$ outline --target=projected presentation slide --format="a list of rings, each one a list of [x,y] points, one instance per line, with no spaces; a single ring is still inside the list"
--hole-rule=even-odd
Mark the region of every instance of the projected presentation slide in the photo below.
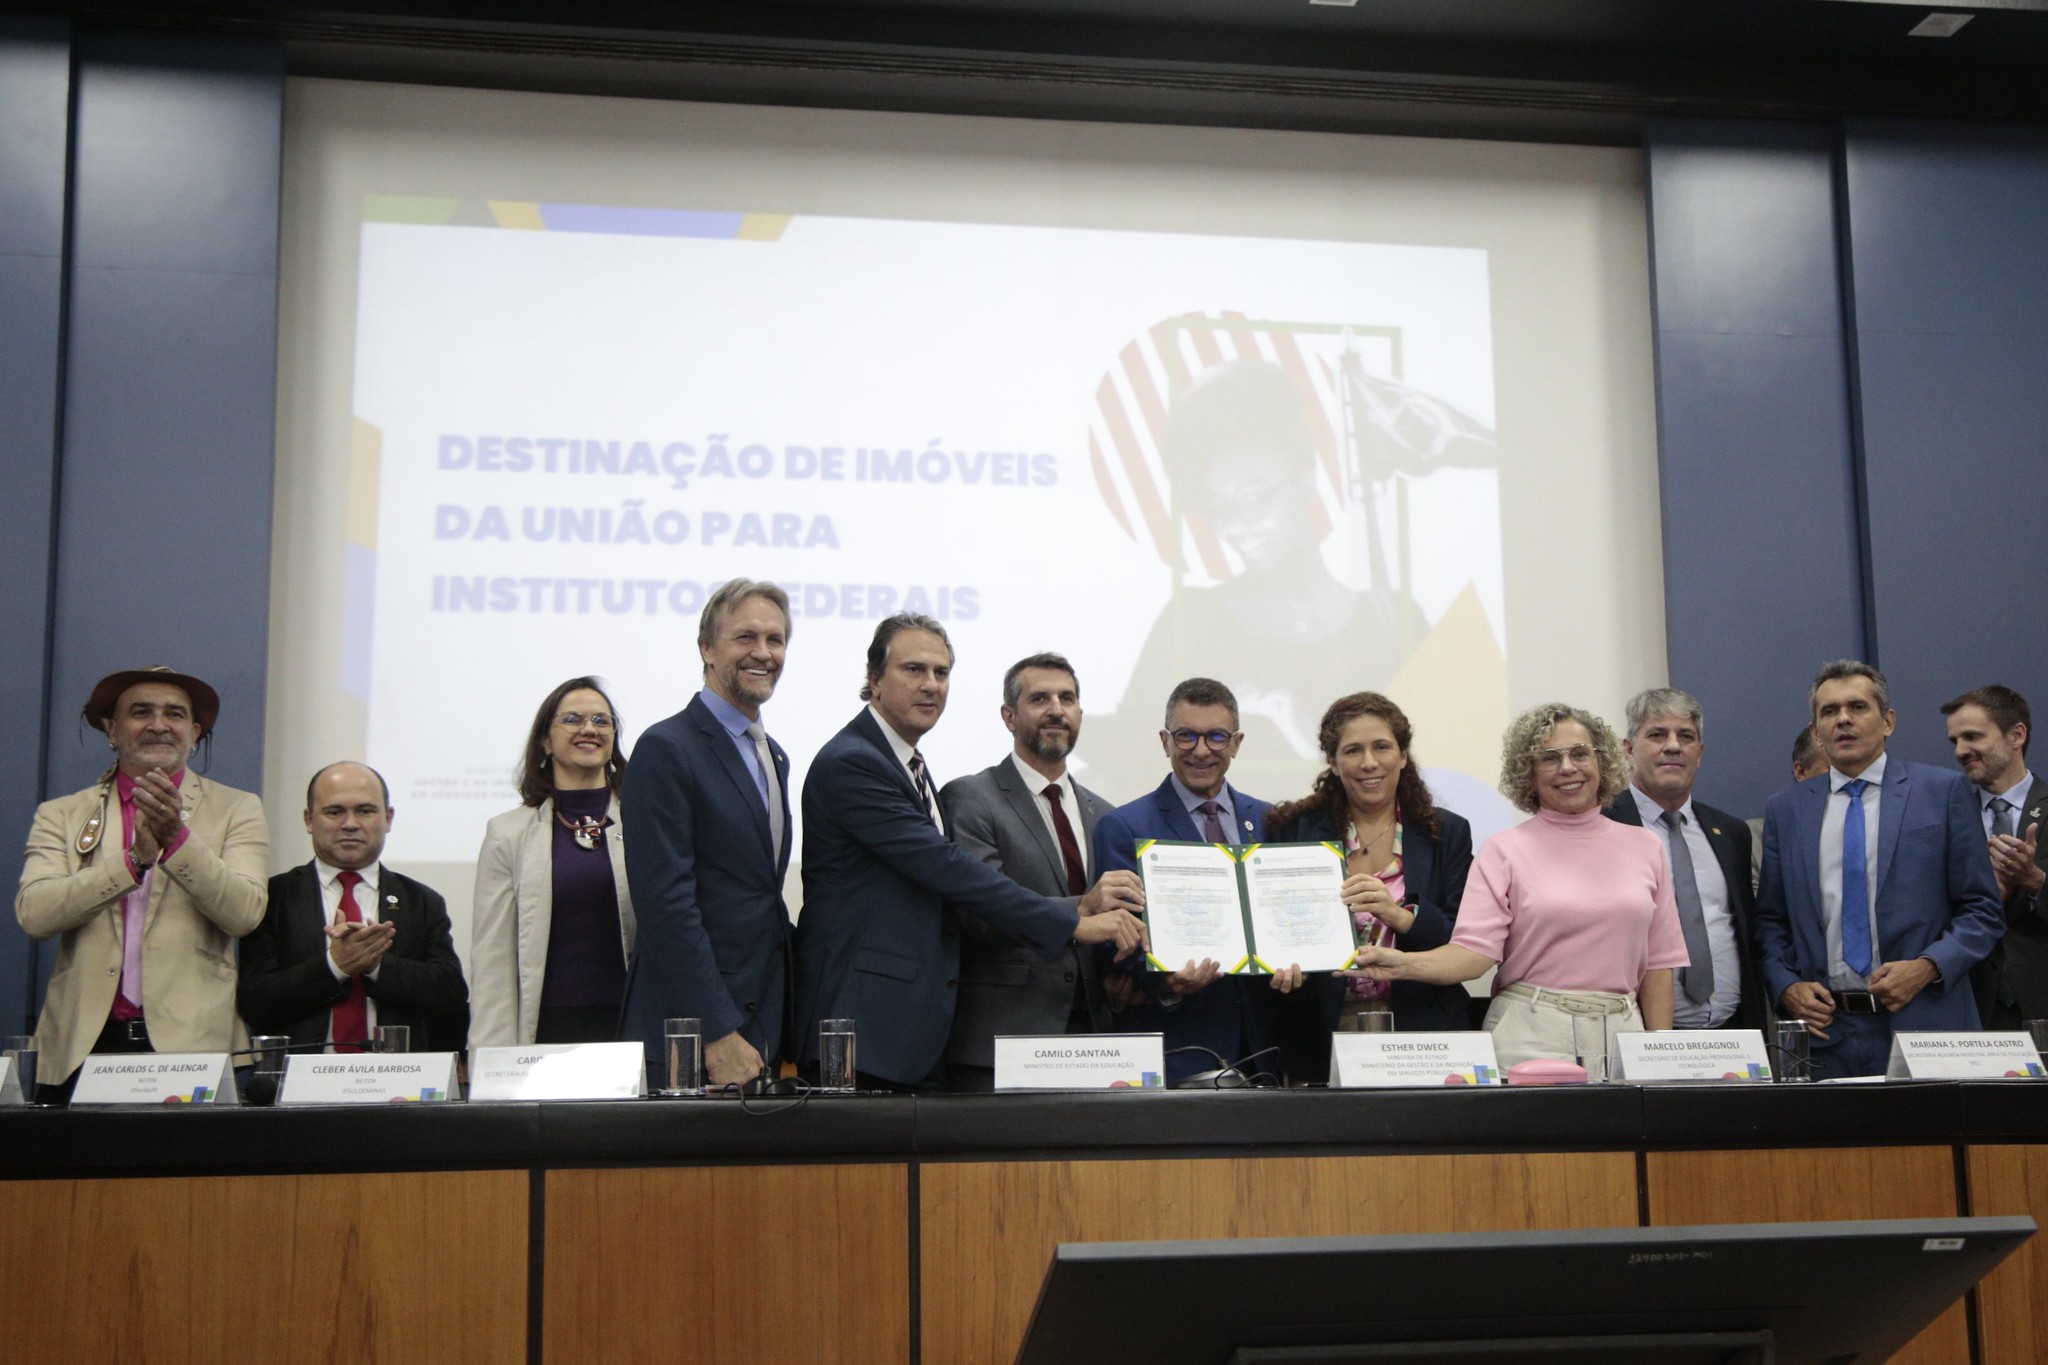
[[[1165,775],[1157,734],[1167,693],[1182,677],[1212,675],[1237,691],[1246,739],[1232,782],[1268,800],[1301,794],[1319,763],[1315,725],[1331,699],[1370,687],[1493,736],[1507,719],[1501,523],[1487,252],[1472,248],[815,216],[371,196],[361,229],[353,402],[355,487],[374,487],[375,517],[351,531],[341,689],[366,704],[368,753],[405,756],[405,846],[414,860],[469,860],[485,820],[513,802],[507,773],[537,701],[558,680],[588,670],[608,677],[631,739],[684,704],[699,682],[696,622],[707,593],[734,575],[779,582],[795,610],[788,668],[765,717],[798,766],[857,711],[864,651],[877,619],[907,609],[942,621],[959,655],[948,714],[924,749],[943,778],[979,770],[1008,751],[998,712],[1001,671],[1026,653],[1054,649],[1076,664],[1087,714],[1076,757],[1081,780],[1115,800],[1131,799]],[[1440,801],[1491,826],[1493,772],[1427,769]]]

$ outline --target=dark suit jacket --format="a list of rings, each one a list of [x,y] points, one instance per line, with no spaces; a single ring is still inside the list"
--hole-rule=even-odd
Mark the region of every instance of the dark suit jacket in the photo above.
[[[707,1044],[737,1031],[757,1049],[772,1072],[786,1051],[791,929],[782,891],[795,822],[787,822],[781,857],[775,855],[767,807],[728,733],[698,695],[684,709],[649,728],[634,747],[621,800],[626,867],[638,928],[622,1016],[621,1037],[645,1044],[651,1069],[660,1067],[665,1018],[699,1018]],[[769,745],[785,811],[789,813],[787,754],[770,738]]]
[[[1404,903],[1415,908],[1415,924],[1395,945],[1405,951],[1423,951],[1449,943],[1473,858],[1471,828],[1462,816],[1439,809],[1440,836],[1434,840],[1416,823],[1403,820]],[[1330,1034],[1337,1026],[1348,992],[1345,980],[1320,974],[1309,981],[1306,999],[1313,1004],[1313,1018],[1297,1021],[1309,1027],[1287,1030],[1289,1073],[1314,1080],[1328,1075]],[[1395,981],[1390,998],[1398,1032],[1461,1031],[1471,1028],[1471,995],[1463,985],[1442,986],[1419,982]],[[1268,825],[1267,836],[1274,842],[1328,841],[1342,847],[1344,834],[1318,812],[1309,812],[1287,825]]]
[[[2002,904],[2007,928],[2003,939],[1973,972],[1975,996],[1985,1027],[2018,1028],[2025,1020],[2048,1018],[2048,886],[2037,899],[2017,891]],[[2023,837],[2030,826],[2040,824],[2048,835],[2048,778],[2036,773],[2024,808],[2015,812],[2015,833]],[[2048,839],[2037,847],[2037,862],[2048,867]]]
[[[1968,975],[2000,939],[2002,918],[1974,788],[1957,773],[1892,757],[1888,760],[1880,800],[1875,900],[1879,959],[1893,961],[1925,956],[1934,962],[1941,976],[1890,1018],[1898,1030],[1970,1030],[1980,1026]],[[1763,876],[1755,907],[1759,966],[1774,1001],[1795,981],[1827,982],[1827,951],[1820,890],[1820,829],[1830,795],[1831,774],[1823,774],[1773,795],[1766,805]]]
[[[961,941],[959,910],[973,915],[995,932],[1050,959],[1063,955],[1079,921],[1074,910],[1019,885],[948,839],[931,820],[904,765],[898,762],[873,714],[865,708],[818,752],[803,789],[804,909],[795,935],[798,1057],[805,1064],[816,1060],[816,1021],[832,1017],[855,1020],[858,1069],[891,1082],[911,1085],[931,1078],[942,1061],[954,1013]]]
[[[1722,1027],[1764,1030],[1772,997],[1768,997],[1757,967],[1753,925],[1754,896],[1751,875],[1751,839],[1747,822],[1695,800],[1692,806],[1726,883],[1730,911],[1734,921],[1740,972],[1741,997],[1736,1011]],[[1606,816],[1623,824],[1641,827],[1640,811],[1631,788],[1627,789],[1604,809]]]
[[[1065,1034],[1079,984],[1085,992],[1094,1030],[1105,1031],[1110,1023],[1100,984],[1101,956],[1075,945],[1065,954],[1048,959],[1032,949],[1010,943],[970,913],[963,914],[958,996],[946,1058],[952,1064],[993,1067],[995,1036],[1007,1034]],[[1026,888],[1077,909],[1081,897],[1070,894],[1065,863],[1054,836],[1041,815],[1037,796],[1023,781],[1009,757],[981,772],[949,782],[940,794],[950,836],[961,847]],[[1075,782],[1077,811],[1067,812],[1084,860],[1099,819],[1111,809],[1107,801]]]
[[[1217,1061],[1198,1052],[1172,1053],[1176,1048],[1201,1048],[1217,1054],[1227,1063],[1242,1062],[1270,1046],[1279,1047],[1284,1003],[1265,978],[1227,978],[1172,1004],[1156,1002],[1165,974],[1147,971],[1141,978],[1152,1000],[1125,1008],[1113,1025],[1120,1032],[1159,1032],[1164,1034],[1168,1083],[1217,1067]],[[1147,839],[1202,843],[1203,839],[1168,777],[1149,794],[1103,815],[1095,830],[1096,871],[1137,870],[1136,842]],[[1270,805],[1230,787],[1229,792],[1239,824],[1230,832],[1237,843],[1261,842],[1266,838],[1264,819]],[[1249,1069],[1279,1073],[1280,1057],[1272,1053],[1258,1058]]]
[[[310,862],[271,877],[263,922],[240,944],[238,1008],[253,1034],[288,1034],[294,1046],[318,1045],[326,1039],[331,1009],[349,993],[350,981],[336,978],[327,963],[327,922],[316,867]],[[449,917],[441,894],[384,865],[377,891],[377,919],[396,925],[396,935],[373,977],[362,977],[366,995],[375,1003],[377,1024],[410,1026],[415,1051],[452,1051],[465,1046],[468,1016],[467,986],[453,944]]]

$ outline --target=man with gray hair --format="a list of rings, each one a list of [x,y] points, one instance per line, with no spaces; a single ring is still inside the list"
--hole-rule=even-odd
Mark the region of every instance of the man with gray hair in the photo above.
[[[1783,1017],[1804,1020],[1815,1032],[1815,1074],[1823,1078],[1884,1074],[1895,1032],[1971,1030],[1979,1026],[1970,973],[2000,940],[2004,922],[1975,789],[1958,773],[1892,758],[1885,748],[1897,722],[1884,675],[1869,664],[1843,659],[1823,666],[1809,695],[1813,730],[1826,752],[1831,770],[1772,796],[1766,806],[1763,876],[1755,907],[1760,968]]]
[[[624,852],[638,930],[623,1012],[622,1036],[646,1046],[654,1084],[660,1085],[665,1018],[701,1019],[706,1079],[713,1085],[745,1084],[765,1072],[772,1078],[783,1057],[790,997],[790,922],[781,890],[790,856],[787,753],[763,729],[760,707],[771,698],[783,669],[790,630],[788,595],[773,583],[735,578],[714,591],[703,608],[697,637],[705,685],[683,710],[648,729],[635,748],[620,802]]]
[[[1076,907],[1091,882],[1091,844],[1097,823],[1112,805],[1076,781],[1066,765],[1082,731],[1083,710],[1073,664],[1057,653],[1035,653],[1013,664],[1004,675],[1001,718],[1013,737],[1012,751],[993,766],[947,783],[939,795],[950,835],[956,843],[1022,886]],[[949,1089],[979,1091],[993,1087],[994,1040],[997,1036],[1105,1032],[1110,1027],[1099,953],[1071,945],[1066,953],[1049,959],[1005,941],[971,915],[963,915],[959,991],[947,1056]],[[1106,880],[1136,888],[1136,877],[1128,871],[1111,873]]]
[[[1627,703],[1624,748],[1630,763],[1630,785],[1604,811],[1611,820],[1652,829],[1664,844],[1691,965],[1677,971],[1674,983],[1674,1026],[1680,1028],[1765,1028],[1764,1000],[1751,947],[1749,925],[1752,902],[1750,829],[1743,820],[1694,800],[1693,790],[1704,751],[1702,706],[1685,691],[1663,686],[1642,691]]]

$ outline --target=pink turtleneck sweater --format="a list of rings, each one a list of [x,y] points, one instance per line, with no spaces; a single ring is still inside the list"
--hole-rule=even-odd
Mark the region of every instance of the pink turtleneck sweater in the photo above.
[[[1496,988],[1522,981],[1554,989],[1629,993],[1637,990],[1646,971],[1689,964],[1663,849],[1656,833],[1610,820],[1598,809],[1570,816],[1544,809],[1529,821],[1489,838],[1474,860],[1451,942],[1500,962]]]

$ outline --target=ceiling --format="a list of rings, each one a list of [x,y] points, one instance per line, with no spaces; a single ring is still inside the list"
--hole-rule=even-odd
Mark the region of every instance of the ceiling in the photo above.
[[[0,7],[69,15],[79,23],[269,35],[283,42],[290,71],[300,74],[652,96],[1001,114],[1634,143],[1646,118],[1668,115],[1825,120],[1857,115],[2048,121],[2048,0],[2012,0],[1942,9],[1890,0],[1358,0],[1352,5],[1284,0],[756,0],[691,4],[684,0],[78,0]],[[1934,12],[1969,17],[1954,37],[1914,37],[1909,32]]]

